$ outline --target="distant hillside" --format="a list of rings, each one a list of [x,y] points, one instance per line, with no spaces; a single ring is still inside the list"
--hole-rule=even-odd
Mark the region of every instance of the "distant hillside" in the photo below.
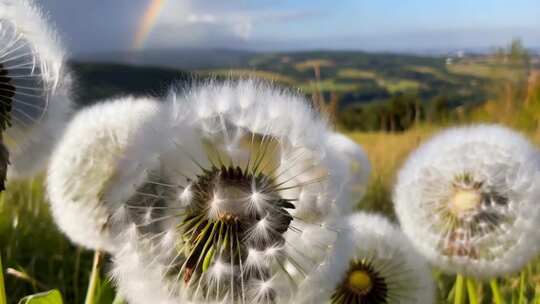
[[[275,81],[284,85],[300,89],[309,95],[319,91],[323,94],[339,94],[341,107],[371,102],[387,100],[395,94],[406,93],[416,94],[426,101],[442,94],[446,96],[456,105],[480,101],[485,98],[478,88],[484,82],[484,78],[465,73],[457,73],[447,65],[447,58],[439,56],[424,56],[405,54],[371,53],[359,51],[328,51],[276,52],[262,53],[238,50],[216,49],[170,49],[168,50],[147,50],[139,52],[124,52],[93,54],[79,57],[79,61],[92,62],[114,62],[124,64],[161,67],[169,69],[179,69],[193,71],[202,76],[215,75],[228,77],[253,76]],[[317,84],[315,74],[319,74],[320,80]]]
[[[119,64],[93,63],[70,62],[69,66],[73,74],[75,81],[75,86],[74,91],[77,104],[81,106],[87,105],[103,99],[126,95],[145,96],[149,95],[156,96],[164,96],[172,85],[178,83],[184,83],[192,81],[193,77],[189,73],[179,70],[149,67],[137,67]]]
[[[324,50],[283,52],[256,52],[244,50],[220,49],[155,49],[153,50],[104,52],[79,55],[73,59],[78,62],[111,63],[134,65],[155,66],[169,68],[176,68],[185,70],[248,68],[264,68],[271,64],[271,68],[276,68],[288,63],[287,58],[297,62],[318,58],[332,59],[338,65],[356,65],[363,66],[377,64],[396,67],[403,63],[414,64],[432,64],[436,62],[442,63],[440,56],[379,53],[371,53],[360,51],[328,51]],[[273,66],[274,59],[286,59],[282,62],[278,62],[278,66]]]
[[[298,89],[317,102],[323,100],[334,105],[336,112],[344,112],[348,127],[362,130],[381,129],[397,130],[404,129],[414,120],[438,116],[446,108],[468,107],[482,103],[488,99],[499,82],[522,77],[522,70],[507,62],[510,56],[462,55],[452,57],[424,56],[403,54],[369,53],[357,51],[320,51],[257,53],[229,50],[153,50],[140,53],[114,53],[93,55],[85,58],[94,62],[72,64],[79,81],[78,99],[83,104],[107,97],[125,94],[147,94],[162,95],[175,81],[188,82],[194,75],[198,77],[255,77],[273,81],[287,87]],[[531,59],[531,68],[536,64],[537,56]],[[403,119],[404,112],[407,117]]]
[[[124,64],[136,65],[157,66],[169,68],[175,68],[187,70],[218,68],[235,68],[245,66],[249,61],[256,54],[248,51],[220,49],[164,49],[160,50],[147,50],[135,52],[111,52],[81,55],[76,57],[75,60],[83,62],[112,62]]]

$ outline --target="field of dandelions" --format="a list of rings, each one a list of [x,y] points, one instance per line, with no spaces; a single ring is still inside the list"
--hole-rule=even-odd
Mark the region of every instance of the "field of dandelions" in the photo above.
[[[300,93],[252,78],[198,81],[186,86],[173,86],[166,97],[159,99],[127,97],[104,101],[75,112],[72,102],[74,84],[65,68],[62,46],[40,11],[28,0],[1,0],[0,5],[0,123],[3,132],[0,150],[0,174],[8,180],[0,200],[0,304],[12,303],[159,304],[186,303],[456,303],[540,303],[538,252],[540,248],[540,151],[537,146],[540,141],[540,85],[535,77],[526,90],[516,89],[445,125],[419,124],[404,133],[342,133],[331,125],[327,114]],[[506,116],[497,115],[504,108]]]

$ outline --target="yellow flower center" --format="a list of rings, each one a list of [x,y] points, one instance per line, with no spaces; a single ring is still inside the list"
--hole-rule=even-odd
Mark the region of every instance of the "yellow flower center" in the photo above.
[[[373,287],[373,282],[371,276],[366,271],[362,270],[356,270],[349,274],[348,282],[350,289],[354,292],[360,295],[364,295],[370,292]]]

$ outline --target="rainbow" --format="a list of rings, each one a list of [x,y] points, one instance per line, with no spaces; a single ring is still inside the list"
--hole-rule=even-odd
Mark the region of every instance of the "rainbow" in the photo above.
[[[132,48],[135,50],[140,50],[144,46],[145,42],[150,34],[165,4],[166,0],[150,0],[150,3],[143,16],[134,38]]]

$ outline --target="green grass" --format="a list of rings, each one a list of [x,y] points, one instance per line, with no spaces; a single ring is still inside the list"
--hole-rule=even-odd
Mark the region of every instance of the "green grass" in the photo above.
[[[385,88],[392,94],[403,92],[417,91],[421,88],[421,84],[418,81],[405,79],[395,80],[385,79],[381,78],[377,78],[377,84],[380,86]]]
[[[344,83],[340,83],[333,79],[326,79],[320,82],[312,81],[302,84],[298,86],[303,92],[308,93],[312,93],[320,91],[325,92],[348,92],[357,90],[360,86],[358,84]]]
[[[338,78],[347,79],[375,79],[377,78],[377,74],[373,71],[367,70],[363,70],[351,68],[343,68],[338,70],[337,76]]]
[[[314,58],[312,59],[306,60],[302,62],[296,63],[294,66],[297,71],[313,71],[314,68],[317,67],[319,68],[332,67],[336,65],[336,63],[331,60]]]
[[[515,78],[522,74],[522,70],[514,68],[504,65],[496,65],[492,64],[480,63],[472,62],[474,63],[462,63],[452,64],[447,66],[447,71],[453,74],[463,76],[471,76],[481,78],[485,78],[495,80],[503,80],[507,79],[510,80]]]
[[[62,292],[66,303],[81,303],[84,297],[92,262],[92,253],[80,249],[73,245],[58,231],[51,218],[47,203],[44,198],[44,191],[41,178],[30,182],[9,184],[8,191],[0,196],[0,253],[7,273],[5,279],[8,303],[17,303],[24,296],[57,288]]]

